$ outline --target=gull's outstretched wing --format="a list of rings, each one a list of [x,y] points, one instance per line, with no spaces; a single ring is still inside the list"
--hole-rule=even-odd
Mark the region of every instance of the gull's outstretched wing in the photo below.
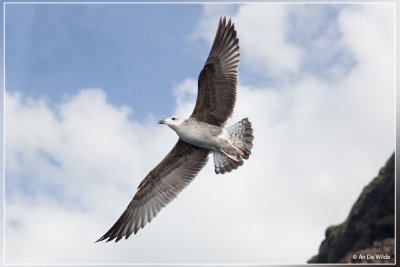
[[[238,75],[239,53],[239,40],[236,36],[236,31],[230,19],[226,25],[226,18],[220,19],[218,29],[209,55],[204,67],[199,76],[198,83],[198,94],[196,104],[191,117],[201,121],[219,126],[222,126],[232,114],[236,99],[236,91]]]
[[[142,228],[156,216],[159,211],[176,197],[195,177],[207,162],[209,151],[191,145],[179,139],[177,143],[169,153],[145,178],[139,185],[138,190],[126,209],[111,229],[98,240],[96,242],[105,240],[110,241],[116,238],[115,242],[119,241],[122,237],[128,238],[132,233],[136,233],[140,228]]]

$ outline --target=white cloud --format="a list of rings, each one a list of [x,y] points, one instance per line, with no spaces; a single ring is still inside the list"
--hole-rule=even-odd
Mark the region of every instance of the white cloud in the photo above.
[[[247,5],[240,8],[234,19],[237,26],[237,30],[240,34],[240,43],[243,53],[242,52],[243,63],[253,67],[253,71],[282,79],[286,76],[298,71],[302,55],[301,50],[285,41],[288,28],[288,5],[268,5],[264,6],[256,5]]]
[[[343,221],[361,190],[376,174],[394,149],[394,58],[392,5],[350,5],[342,8],[336,22],[342,34],[339,41],[350,49],[357,62],[348,74],[335,81],[328,81],[310,73],[280,87],[256,87],[240,83],[236,108],[229,125],[247,116],[254,124],[255,144],[251,158],[239,169],[229,174],[215,176],[211,161],[186,190],[137,235],[116,244],[93,244],[111,225],[127,205],[141,179],[157,164],[173,145],[177,138],[171,130],[152,121],[139,123],[129,118],[130,108],[110,105],[103,90],[87,88],[55,105],[43,99],[32,99],[22,95],[6,93],[6,155],[7,181],[10,185],[6,210],[6,261],[11,262],[230,262],[302,263],[316,253],[327,226]],[[234,18],[242,48],[243,67],[248,67],[253,60],[261,70],[283,77],[288,73],[299,74],[303,49],[287,42],[285,35],[287,28],[287,9],[285,5],[240,6]],[[197,82],[189,78],[176,87],[176,115],[187,116],[193,108]],[[25,183],[29,184],[29,195],[19,186]],[[213,11],[206,4],[205,19]],[[214,33],[216,27],[213,22],[212,29],[203,31]],[[206,34],[196,38],[211,38]]]
[[[196,101],[197,93],[197,81],[193,79],[185,79],[182,83],[178,85],[175,91],[176,103],[176,109],[174,113],[179,115],[180,117],[185,118],[189,117],[194,108],[194,105]]]
[[[211,45],[215,36],[215,26],[219,19],[224,16],[228,19],[233,16],[236,10],[236,6],[227,4],[222,5],[216,4],[209,5],[203,5],[203,12],[202,16],[197,23],[196,27],[192,33],[190,37],[195,40],[202,39],[206,41]]]
[[[235,24],[240,37],[241,55],[242,53],[241,62],[254,72],[275,78],[284,79],[298,70],[302,55],[301,50],[285,41],[288,26],[287,13],[289,5],[265,4],[267,5],[244,5],[239,8],[236,14],[232,15],[232,9],[225,10],[219,5],[205,5],[205,9],[203,17],[199,21],[197,27],[194,31],[193,37],[198,38],[203,38],[211,44],[215,35],[215,25],[222,13],[232,17],[232,20]]]

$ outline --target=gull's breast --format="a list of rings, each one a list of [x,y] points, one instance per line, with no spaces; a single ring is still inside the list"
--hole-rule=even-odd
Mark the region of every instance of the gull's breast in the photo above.
[[[219,146],[220,140],[225,131],[222,127],[217,126],[202,122],[193,121],[184,124],[180,127],[176,131],[179,137],[184,141],[190,144],[206,149],[212,150],[216,150]]]

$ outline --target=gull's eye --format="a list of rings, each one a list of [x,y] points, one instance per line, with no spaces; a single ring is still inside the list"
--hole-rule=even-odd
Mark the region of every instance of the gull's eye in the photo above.
[[[177,118],[173,117],[170,119],[174,120]]]

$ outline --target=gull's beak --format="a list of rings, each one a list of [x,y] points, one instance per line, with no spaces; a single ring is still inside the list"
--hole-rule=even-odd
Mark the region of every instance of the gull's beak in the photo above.
[[[165,120],[161,120],[160,119],[159,124],[166,124],[166,121]]]

